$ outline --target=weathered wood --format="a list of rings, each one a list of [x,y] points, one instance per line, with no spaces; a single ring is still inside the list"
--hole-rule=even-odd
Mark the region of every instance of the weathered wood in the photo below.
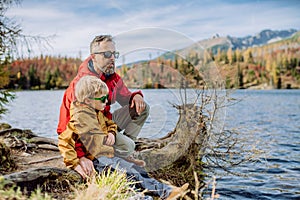
[[[59,159],[63,157],[60,155],[56,156],[55,156],[43,159],[30,162],[24,164],[29,165],[31,165],[32,164],[44,162],[49,161],[55,159]]]
[[[180,158],[186,155],[189,149],[192,144],[198,144],[201,140],[202,135],[203,137],[204,124],[202,121],[201,113],[196,106],[187,106],[180,109],[180,116],[174,131],[170,133],[165,137],[159,139],[153,140],[142,138],[137,141],[137,147],[138,151],[134,156],[145,161],[146,163],[146,168],[149,172],[157,170],[172,164]]]
[[[0,135],[4,135],[8,133],[15,132],[23,132],[23,130],[22,129],[14,128],[9,128],[11,129],[7,129],[0,131]]]
[[[37,145],[39,149],[43,149],[55,151],[59,151],[58,147],[56,146],[51,145],[47,144],[39,144],[41,145]]]
[[[38,137],[34,137],[29,140],[31,143],[38,143],[36,144],[40,143],[49,144],[56,146],[58,146],[58,140],[56,139],[49,138],[37,136]]]
[[[72,170],[56,168],[52,167],[41,167],[39,168],[30,168],[30,169],[5,175],[2,177],[6,180],[11,184],[15,184],[23,189],[26,188],[27,191],[32,191],[36,189],[38,187],[42,188],[46,186],[44,185],[50,184],[54,182],[57,184],[58,182],[63,188],[62,183],[70,184],[74,184],[82,181],[81,176],[76,172]],[[67,187],[71,185],[69,185],[64,186]]]

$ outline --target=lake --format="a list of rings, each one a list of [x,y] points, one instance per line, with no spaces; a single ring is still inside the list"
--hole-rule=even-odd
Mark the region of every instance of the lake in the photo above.
[[[241,138],[249,138],[248,142],[254,142],[258,145],[258,149],[265,152],[255,160],[257,162],[246,163],[231,169],[234,172],[243,175],[241,176],[223,173],[217,170],[215,175],[217,179],[216,192],[221,195],[219,199],[300,199],[300,90],[269,90],[265,91],[249,90],[238,90],[230,95],[240,101],[226,108],[226,118],[224,118],[224,130],[237,132]],[[41,136],[56,138],[56,129],[59,113],[59,109],[64,91],[60,90],[53,91],[22,91],[16,93],[17,98],[8,106],[9,112],[5,115],[1,121],[9,123],[15,128],[30,129],[35,133]],[[163,136],[175,127],[178,117],[176,109],[172,107],[172,104],[179,104],[181,98],[177,90],[166,90],[143,90],[146,100],[151,106],[150,116],[142,130],[140,137],[146,137],[155,138]],[[191,96],[195,94],[190,90]],[[117,105],[112,108],[117,110]]]

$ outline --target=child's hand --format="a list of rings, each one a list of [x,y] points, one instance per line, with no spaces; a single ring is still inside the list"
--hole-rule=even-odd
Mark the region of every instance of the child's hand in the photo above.
[[[115,141],[115,137],[112,133],[108,133],[107,140],[106,141],[106,145],[110,146],[114,145]]]
[[[81,157],[79,160],[79,165],[76,166],[74,170],[76,171],[85,179],[86,177],[90,177],[94,174],[95,170],[93,164],[93,162],[89,159],[85,157]]]
[[[88,176],[84,171],[80,164],[79,164],[73,169],[80,174],[83,179],[86,179]]]

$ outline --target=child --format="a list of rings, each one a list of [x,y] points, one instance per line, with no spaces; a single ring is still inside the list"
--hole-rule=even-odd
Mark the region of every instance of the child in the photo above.
[[[67,167],[76,171],[83,177],[91,176],[95,170],[100,172],[107,167],[112,167],[112,169],[120,168],[125,170],[128,177],[134,177],[138,182],[139,180],[142,188],[146,189],[163,198],[171,199],[181,194],[188,187],[188,183],[179,188],[173,188],[156,180],[148,176],[144,169],[119,157],[114,157],[114,149],[112,145],[115,143],[115,137],[117,133],[117,125],[111,120],[105,117],[101,111],[104,109],[107,99],[108,89],[105,83],[99,79],[93,76],[85,76],[80,79],[76,85],[75,90],[75,96],[77,100],[71,104],[70,114],[71,118],[67,126],[67,129],[59,135],[58,146]],[[75,143],[78,139],[84,146],[86,154],[84,158],[91,160],[89,161],[86,167],[81,165],[77,156]]]

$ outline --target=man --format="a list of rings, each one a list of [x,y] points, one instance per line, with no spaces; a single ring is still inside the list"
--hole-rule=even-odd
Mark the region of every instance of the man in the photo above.
[[[115,154],[129,161],[131,161],[138,165],[143,166],[145,165],[143,161],[137,160],[131,156],[135,147],[134,139],[135,141],[141,129],[149,114],[149,106],[144,102],[142,91],[130,92],[129,90],[125,85],[122,79],[115,71],[115,60],[120,55],[116,51],[114,42],[110,35],[101,35],[94,38],[90,45],[90,56],[80,65],[77,76],[72,81],[64,94],[63,100],[60,109],[59,125],[58,123],[57,133],[60,134],[65,130],[70,118],[70,105],[75,99],[74,91],[75,85],[81,77],[88,75],[96,76],[106,83],[109,89],[109,93],[108,102],[103,112],[106,117],[113,120],[117,125],[119,131],[124,130],[124,134],[120,133],[116,134],[115,150]],[[88,176],[93,166],[92,161],[86,158],[85,155],[86,151],[82,143],[77,141],[75,144],[75,148],[79,159],[79,164]],[[110,105],[116,102],[118,102],[122,107],[114,112],[113,115],[110,111]]]

